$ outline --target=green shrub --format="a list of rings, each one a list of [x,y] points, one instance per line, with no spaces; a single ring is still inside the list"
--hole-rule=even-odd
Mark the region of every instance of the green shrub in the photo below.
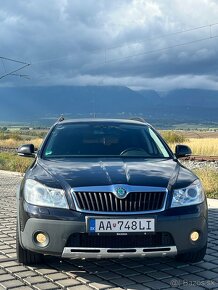
[[[2,132],[0,132],[0,140],[4,140],[8,139],[7,134],[5,134]]]
[[[188,140],[181,134],[179,134],[173,131],[162,131],[161,134],[164,139],[167,143],[173,144],[178,143],[182,143]]]
[[[8,133],[8,132],[6,133],[0,132],[0,140],[6,140],[11,139],[17,141],[21,141],[23,138],[22,137],[18,132],[14,133]]]
[[[11,135],[10,133],[8,137],[10,137],[7,139],[12,139],[16,141],[19,141],[23,139],[19,133],[11,133]]]

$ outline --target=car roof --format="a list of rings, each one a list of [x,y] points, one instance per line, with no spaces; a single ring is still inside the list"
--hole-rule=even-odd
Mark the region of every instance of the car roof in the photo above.
[[[120,123],[125,124],[142,125],[149,125],[150,127],[150,124],[146,122],[141,121],[132,119],[119,119],[101,118],[83,118],[79,119],[71,119],[63,120],[56,123],[59,123],[63,124],[80,123]]]

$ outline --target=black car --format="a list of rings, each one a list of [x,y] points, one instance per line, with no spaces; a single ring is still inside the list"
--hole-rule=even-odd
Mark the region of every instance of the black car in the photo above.
[[[35,158],[33,163],[27,171],[17,194],[18,213],[17,234],[17,253],[18,261],[24,264],[40,263],[44,255],[51,255],[67,258],[109,258],[161,256],[175,256],[180,260],[188,262],[196,262],[202,260],[206,252],[207,240],[207,203],[200,180],[179,162],[178,158],[191,154],[191,150],[186,145],[176,145],[175,156],[166,143],[153,127],[145,122],[133,120],[99,119],[65,120],[61,119],[51,128],[40,149],[36,152],[32,144],[23,145],[18,150],[18,155]]]

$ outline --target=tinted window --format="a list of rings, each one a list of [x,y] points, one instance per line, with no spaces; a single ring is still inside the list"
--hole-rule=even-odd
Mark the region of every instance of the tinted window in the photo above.
[[[106,156],[151,157],[158,158],[169,157],[168,152],[159,138],[152,129],[144,125],[115,124],[101,123],[84,123],[76,124],[70,123],[72,124],[58,124],[52,132],[42,155],[47,158],[62,157],[85,156]]]

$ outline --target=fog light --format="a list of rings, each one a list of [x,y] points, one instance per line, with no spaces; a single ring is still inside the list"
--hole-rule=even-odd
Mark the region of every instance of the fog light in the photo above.
[[[40,246],[45,246],[47,245],[49,241],[48,236],[46,233],[39,232],[35,234],[35,239],[36,243]]]
[[[195,242],[196,241],[199,239],[199,233],[197,231],[193,231],[190,236],[190,239]]]

